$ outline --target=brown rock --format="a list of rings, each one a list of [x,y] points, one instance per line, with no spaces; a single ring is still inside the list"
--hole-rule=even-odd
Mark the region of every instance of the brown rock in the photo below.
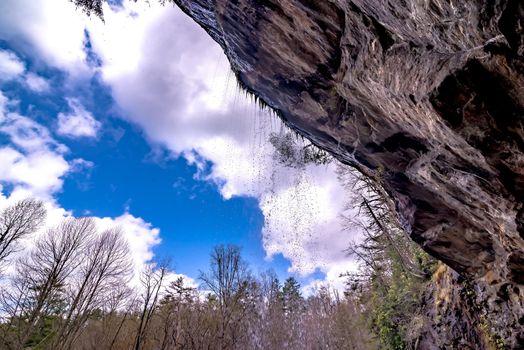
[[[520,0],[323,0],[176,0],[182,9],[197,21],[223,48],[241,84],[278,112],[289,126],[342,161],[381,181],[395,202],[399,218],[416,242],[462,275],[475,280],[478,300],[493,322],[492,333],[500,335],[508,347],[524,348],[524,85],[524,2]]]

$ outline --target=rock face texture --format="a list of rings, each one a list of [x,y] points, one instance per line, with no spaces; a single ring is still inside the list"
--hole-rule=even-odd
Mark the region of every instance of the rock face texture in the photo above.
[[[179,6],[208,32],[223,48],[241,84],[278,112],[289,126],[338,158],[380,181],[395,202],[398,216],[415,241],[460,274],[475,279],[475,297],[492,321],[489,327],[510,348],[524,348],[524,0],[176,0]]]

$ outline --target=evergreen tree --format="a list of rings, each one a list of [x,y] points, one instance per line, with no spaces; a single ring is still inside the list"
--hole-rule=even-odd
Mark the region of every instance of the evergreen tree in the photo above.
[[[282,288],[281,296],[284,310],[286,314],[289,314],[300,311],[303,307],[304,301],[300,291],[300,285],[294,277],[289,277],[285,282]]]

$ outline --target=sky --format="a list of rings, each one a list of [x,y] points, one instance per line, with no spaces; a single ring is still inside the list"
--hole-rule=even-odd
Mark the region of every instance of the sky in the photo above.
[[[344,286],[340,274],[356,268],[354,261],[344,251],[359,235],[343,227],[340,215],[347,214],[348,193],[337,180],[337,165],[309,165],[302,169],[287,168],[278,162],[268,138],[271,133],[287,133],[286,129],[271,111],[262,110],[239,89],[220,48],[203,30],[176,7],[159,5],[154,1],[124,1],[105,8],[105,22],[85,15],[67,0],[3,0],[0,4],[0,209],[27,195],[43,199],[48,210],[47,226],[53,226],[67,216],[93,216],[100,228],[121,226],[130,245],[137,272],[146,265],[168,259],[173,273],[197,282],[199,271],[207,269],[211,249],[217,244],[234,244],[242,247],[243,256],[255,273],[272,268],[282,280],[293,275],[306,288],[328,283],[336,287]]]

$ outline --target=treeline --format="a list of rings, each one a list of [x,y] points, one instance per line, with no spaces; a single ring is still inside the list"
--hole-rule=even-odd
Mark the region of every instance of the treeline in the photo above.
[[[68,349],[77,348],[77,341],[82,335],[86,326],[96,313],[118,309],[124,296],[128,294],[126,290],[132,271],[129,249],[121,231],[116,228],[98,233],[92,218],[68,218],[56,227],[42,234],[36,235],[36,231],[43,224],[46,213],[43,204],[37,200],[27,199],[19,202],[0,213],[0,243],[2,253],[0,262],[4,273],[1,280],[0,291],[0,348],[5,349]],[[22,252],[20,243],[23,239],[30,248]]]
[[[190,286],[181,278],[171,281],[168,267],[163,265],[149,265],[140,275],[138,283],[130,283],[133,272],[129,251],[122,232],[116,229],[98,232],[91,218],[68,218],[56,227],[43,234],[34,234],[44,221],[45,213],[42,203],[34,200],[24,200],[4,210],[0,215],[0,242],[2,262],[5,269],[0,292],[0,348],[5,349],[302,349],[367,349],[372,337],[360,323],[358,303],[348,295],[338,293],[325,287],[305,299],[301,292],[301,287],[293,277],[281,283],[271,271],[254,276],[241,256],[241,250],[235,246],[218,246],[211,252],[209,270],[200,276],[200,289]],[[32,242],[26,252],[21,251],[23,239]]]
[[[91,322],[84,333],[83,348],[146,349],[366,349],[370,336],[355,324],[355,319],[351,316],[358,313],[357,305],[344,296],[340,296],[326,288],[322,288],[315,295],[305,298],[300,291],[300,285],[292,277],[281,283],[272,272],[268,272],[255,276],[250,273],[246,264],[241,257],[239,248],[234,246],[217,246],[211,254],[210,270],[200,276],[201,289],[185,285],[181,278],[166,285],[165,292],[157,296],[158,286],[162,278],[162,272],[158,270],[150,289],[153,293],[144,293],[141,299],[142,311],[114,314],[110,323],[106,316]],[[108,343],[117,332],[121,333],[113,347]],[[104,344],[98,339],[107,339]]]
[[[380,179],[370,179],[342,169],[339,178],[355,195],[347,205],[359,210],[359,215],[345,218],[348,229],[362,231],[363,240],[347,249],[361,264],[360,272],[346,275],[347,287],[345,291],[334,290],[327,286],[321,287],[311,295],[304,296],[297,281],[293,277],[281,282],[272,271],[253,275],[241,255],[241,250],[235,246],[218,246],[211,252],[209,269],[199,276],[200,287],[189,285],[181,277],[174,281],[167,265],[151,264],[136,277],[124,233],[117,229],[98,232],[91,218],[70,218],[45,233],[36,233],[44,221],[45,211],[42,202],[30,199],[21,201],[0,212],[0,264],[3,268],[0,290],[0,348],[9,349],[314,349],[416,349],[425,322],[421,313],[422,294],[435,268],[435,262],[411,241],[399,224],[380,185]]]

